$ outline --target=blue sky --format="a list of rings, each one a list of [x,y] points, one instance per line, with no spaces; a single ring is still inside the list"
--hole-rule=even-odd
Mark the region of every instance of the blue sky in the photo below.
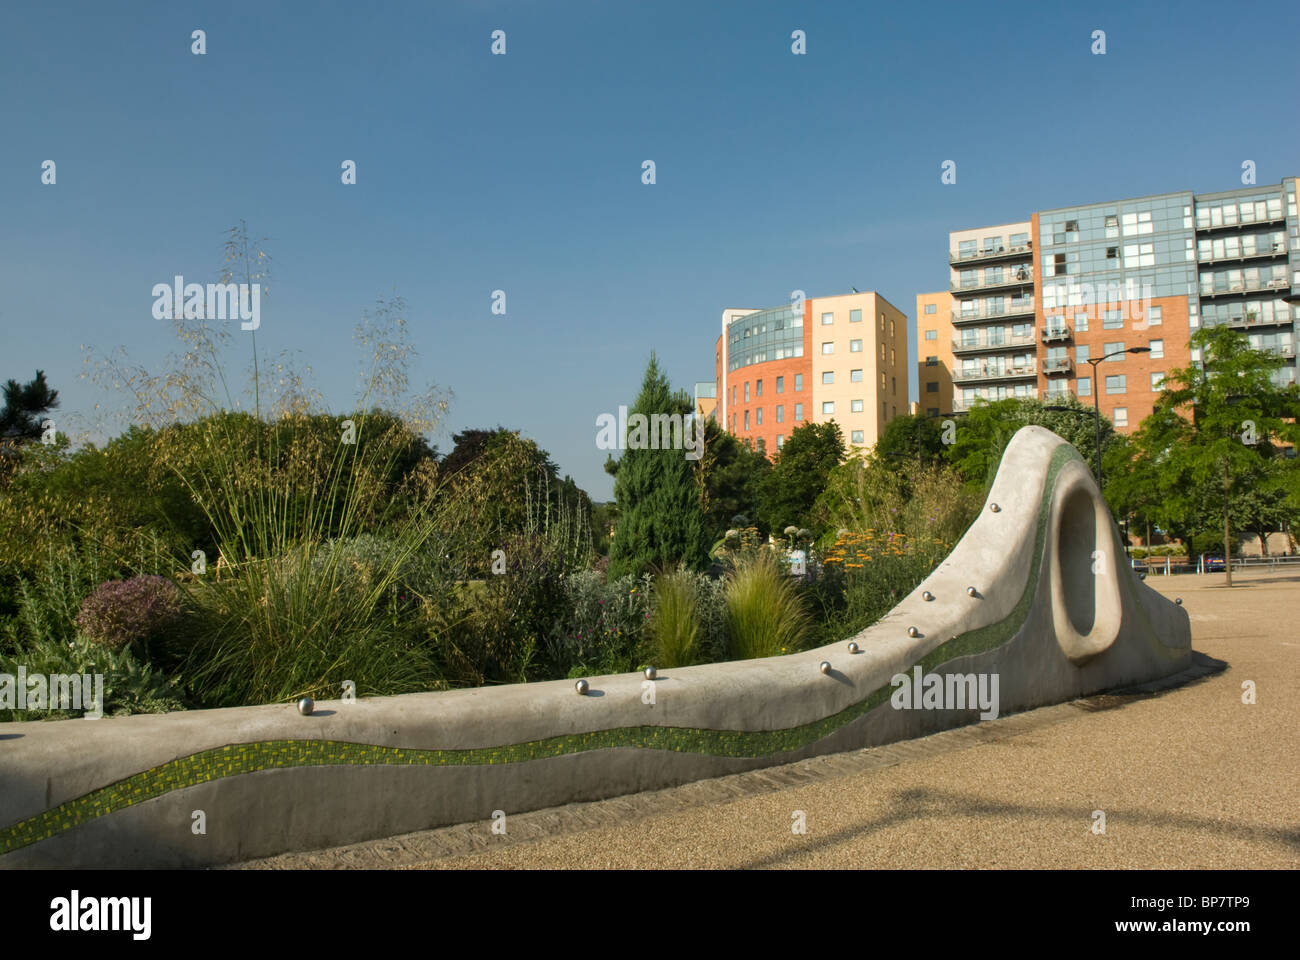
[[[1300,11],[1294,4],[871,4],[856,2],[47,3],[7,0],[0,15],[0,375],[28,380],[39,366],[62,393],[61,424],[75,430],[95,408],[123,403],[83,379],[83,344],[157,368],[173,344],[168,323],[152,319],[152,286],[180,274],[198,283],[216,280],[224,231],[243,218],[275,258],[273,292],[263,305],[258,352],[296,351],[334,411],[349,409],[358,385],[354,324],[378,296],[403,295],[418,356],[411,375],[455,392],[438,447],[460,428],[508,425],[535,439],[597,500],[613,495],[596,442],[596,417],[633,400],[652,349],[678,388],[713,377],[713,345],[724,306],[777,306],[797,287],[814,296],[875,289],[914,319],[914,295],[945,286],[947,231],[1026,218],[1032,210],[1178,190],[1219,191],[1238,185],[1242,160],[1255,160],[1259,184],[1300,173],[1295,57]],[[792,30],[807,31],[807,55],[790,54]],[[494,29],[506,30],[507,55],[489,54]],[[190,33],[206,30],[207,55],[192,56]],[[494,289],[507,291],[507,315],[489,312]],[[340,184],[342,161],[357,162],[357,185]],[[1094,29],[1106,30],[1106,55],[1089,53]],[[41,164],[57,162],[57,185],[40,184]],[[940,165],[956,161],[957,184],[940,184]],[[657,163],[657,184],[640,183],[644,159]],[[236,359],[251,355],[236,330]]]

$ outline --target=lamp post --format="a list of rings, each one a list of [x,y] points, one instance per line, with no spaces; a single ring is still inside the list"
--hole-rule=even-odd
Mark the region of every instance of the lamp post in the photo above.
[[[1095,427],[1095,450],[1097,466],[1097,479],[1099,490],[1102,489],[1103,483],[1100,424],[1099,393],[1097,368],[1099,364],[1120,355],[1120,352],[1114,352],[1098,358],[1090,358],[1086,361],[1092,368]],[[1151,348],[1147,346],[1129,348],[1121,353],[1134,354],[1149,353]]]

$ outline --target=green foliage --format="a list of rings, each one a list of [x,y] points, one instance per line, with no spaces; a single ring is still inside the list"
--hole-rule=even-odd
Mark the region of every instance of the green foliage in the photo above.
[[[773,466],[765,454],[740,441],[732,434],[722,429],[711,417],[705,421],[705,448],[698,466],[701,489],[701,504],[704,511],[706,530],[711,538],[716,538],[732,525],[730,519],[738,514],[757,518],[762,483]]]
[[[610,551],[610,577],[636,575],[681,566],[698,571],[707,565],[708,540],[695,468],[682,449],[628,449],[616,465],[615,494],[620,513]],[[637,401],[628,415],[684,415],[692,412],[694,403],[683,393],[674,394],[652,354]]]
[[[965,481],[974,487],[986,490],[991,485],[1006,446],[1017,431],[1027,425],[1038,425],[1052,431],[1073,445],[1096,475],[1096,436],[1097,424],[1093,408],[1086,406],[1071,394],[1065,394],[1048,404],[1033,398],[1009,398],[990,403],[977,403],[966,416],[957,422],[954,443],[947,449],[947,457]],[[1100,423],[1103,460],[1115,436],[1112,423],[1103,416]],[[1067,410],[1047,410],[1046,406],[1061,406]]]
[[[825,529],[817,525],[813,510],[816,500],[825,487],[832,471],[843,459],[845,450],[841,432],[835,420],[824,423],[804,423],[794,429],[777,455],[774,467],[763,479],[760,486],[761,500],[758,519],[767,530],[782,530],[788,525],[812,528],[818,535]]]
[[[931,464],[944,459],[948,447],[943,441],[945,429],[943,419],[906,414],[892,418],[886,425],[872,451],[875,456],[901,463],[907,461],[920,465]],[[953,417],[954,427],[961,418]]]
[[[762,550],[747,558],[728,575],[726,589],[726,626],[732,659],[747,659],[775,656],[801,649],[811,630],[812,622],[799,589],[771,551]]]
[[[824,579],[828,582],[830,592],[842,591],[844,605],[826,618],[820,642],[852,636],[871,625],[895,606],[937,568],[953,547],[953,543],[933,537],[911,537],[897,532],[869,531],[865,533],[848,533],[841,536],[827,549],[822,564]]]
[[[653,592],[653,576],[648,574],[641,577],[627,576],[606,582],[596,571],[584,571],[566,578],[563,584],[566,616],[553,630],[547,644],[547,651],[556,675],[564,676],[625,672],[635,669],[645,636],[645,625],[650,618]]]
[[[669,667],[685,666],[697,662],[699,655],[700,625],[698,620],[699,608],[697,597],[697,575],[692,571],[678,570],[660,575],[655,582],[653,607],[649,627],[652,644],[650,659],[656,666]]]
[[[37,370],[34,379],[23,385],[11,378],[3,386],[3,404],[0,408],[0,455],[6,455],[11,452],[13,447],[25,441],[39,440],[43,434],[42,417],[59,405],[58,390],[50,390],[43,370]]]

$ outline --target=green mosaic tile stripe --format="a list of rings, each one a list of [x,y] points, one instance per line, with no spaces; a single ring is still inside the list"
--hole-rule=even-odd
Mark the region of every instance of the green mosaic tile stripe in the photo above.
[[[0,830],[0,855],[48,838],[93,819],[178,790],[225,777],[285,767],[376,764],[440,766],[517,763],[610,748],[653,749],[731,758],[768,758],[814,744],[889,700],[893,687],[888,684],[835,714],[795,727],[771,731],[733,731],[645,725],[566,735],[493,748],[426,750],[321,740],[278,740],[229,745],[178,758],[94,791]],[[1005,619],[943,643],[920,661],[924,672],[962,656],[985,652],[1011,640],[1024,621],[1037,586],[1047,520],[1047,508],[1057,475],[1066,462],[1081,459],[1072,447],[1064,445],[1055,450],[1049,463],[1037,524],[1034,552],[1026,587],[1015,608]]]

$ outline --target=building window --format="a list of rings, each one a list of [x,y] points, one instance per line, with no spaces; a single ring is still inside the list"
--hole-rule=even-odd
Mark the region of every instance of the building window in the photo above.
[[[894,320],[890,320],[889,327],[889,334],[891,339],[894,339],[896,336],[896,323]]]
[[[1104,220],[1105,234],[1105,238],[1110,239],[1117,238],[1119,234],[1118,215],[1107,215]]]
[[[1153,339],[1149,341],[1151,359],[1152,358],[1163,358],[1163,339]]]
[[[824,401],[822,404],[822,415],[832,415],[834,412],[834,401]]]
[[[896,349],[891,347],[890,352],[890,362],[891,366],[896,365]]]
[[[1076,395],[1082,397],[1091,395],[1091,379],[1081,378],[1076,381]]]
[[[937,304],[926,304],[924,308],[924,313],[927,315],[937,314]]]
[[[1157,392],[1163,390],[1163,383],[1165,374],[1164,371],[1150,373],[1150,387],[1153,392]]]
[[[851,443],[858,444],[864,444],[864,431],[860,430],[855,430],[851,432]]]
[[[777,434],[777,444],[778,450],[783,448],[785,436],[781,434]]]
[[[883,333],[885,329],[885,314],[882,312],[880,315],[880,331]]]
[[[1079,364],[1086,362],[1090,356],[1090,345],[1086,344],[1078,344],[1075,349],[1076,359]]]
[[[779,403],[776,407],[776,423],[784,423],[784,405]]]
[[[926,392],[938,392],[939,383],[935,381],[928,381],[925,386],[926,386]]]
[[[756,410],[756,425],[762,425],[763,421],[763,408],[759,406]]]
[[[804,420],[803,413],[803,403],[796,403],[795,405],[794,418],[795,422],[801,422]]]
[[[821,321],[822,325],[833,325],[834,316],[833,312],[824,312],[821,317]]]
[[[1106,248],[1106,260],[1110,261],[1114,260],[1118,260],[1119,252],[1118,246],[1110,246]]]
[[[834,375],[832,371],[824,371],[822,375],[822,383],[825,385],[833,384],[834,380]]]
[[[823,355],[828,355],[833,353],[833,342],[823,342],[822,345],[822,351],[821,351]]]
[[[750,413],[747,409],[744,413],[744,430],[749,432],[750,428]]]
[[[747,404],[750,399],[750,384],[747,380],[744,383],[744,399]]]
[[[897,391],[896,377],[891,377],[891,393],[896,395]]]
[[[1114,357],[1120,359],[1125,352],[1124,342],[1108,342],[1104,344],[1103,355],[1108,358]],[[1114,360],[1109,360],[1106,362],[1117,362]]]
[[[939,417],[940,412],[938,407],[933,407],[931,408],[927,408],[927,417]]]
[[[851,382],[863,382],[863,369],[855,369],[851,371]]]
[[[926,366],[938,366],[938,359],[937,355],[935,356],[927,356],[925,360]]]
[[[937,330],[925,330],[925,340],[930,341],[935,341],[938,337]]]
[[[861,399],[851,400],[851,412],[858,413],[863,412],[863,402]]]
[[[795,374],[794,392],[801,392],[803,388],[803,374]]]
[[[736,386],[733,384],[731,394],[731,402],[733,406],[736,404]]]
[[[1106,394],[1121,394],[1126,393],[1126,375],[1108,375],[1105,379],[1105,390]]]
[[[756,381],[756,396],[762,396],[763,392],[763,382],[761,378]]]
[[[1074,320],[1076,332],[1087,332],[1088,330],[1089,319],[1088,314],[1085,313],[1075,314]]]
[[[862,352],[862,345],[863,341],[860,339],[850,341],[850,352]]]
[[[776,393],[783,393],[784,381],[784,376],[777,376],[776,381]]]
[[[1115,427],[1128,427],[1128,415],[1127,408],[1123,407],[1116,407],[1113,412],[1113,423]]]
[[[854,323],[861,322],[862,317],[862,313],[861,309],[854,309],[850,311],[849,323]]]
[[[880,387],[881,391],[884,391],[886,384],[886,374],[883,372],[881,372],[880,377]]]
[[[1153,305],[1149,308],[1148,315],[1148,325],[1162,325],[1162,306],[1158,305]]]
[[[1118,309],[1109,309],[1105,311],[1103,321],[1103,329],[1121,329],[1123,325],[1122,311]]]

